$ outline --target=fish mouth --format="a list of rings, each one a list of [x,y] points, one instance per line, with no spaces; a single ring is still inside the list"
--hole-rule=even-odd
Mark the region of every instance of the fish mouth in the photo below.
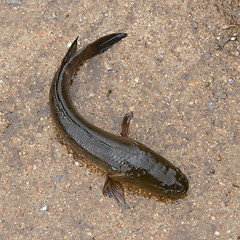
[[[187,192],[189,188],[188,180],[186,180],[185,184],[180,187],[177,189],[169,190],[170,192],[168,194],[170,197],[174,199],[183,198],[185,197]]]

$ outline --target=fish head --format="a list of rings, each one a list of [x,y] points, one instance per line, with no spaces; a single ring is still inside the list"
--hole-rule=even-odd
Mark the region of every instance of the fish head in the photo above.
[[[135,170],[135,174],[136,183],[139,187],[144,189],[148,192],[155,194],[153,195],[161,196],[172,199],[176,199],[184,197],[189,188],[189,183],[187,178],[185,174],[181,170],[166,159],[157,153],[151,150],[147,149],[148,151],[145,149],[144,153],[141,155]]]

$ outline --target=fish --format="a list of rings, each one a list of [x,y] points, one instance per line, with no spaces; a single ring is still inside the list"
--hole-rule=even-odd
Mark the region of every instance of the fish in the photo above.
[[[170,199],[176,199],[184,197],[189,188],[188,177],[177,167],[165,158],[145,145],[129,137],[129,128],[130,122],[133,117],[133,112],[129,112],[124,116],[121,127],[122,129],[120,136],[108,132],[96,126],[83,117],[76,108],[70,95],[70,87],[74,76],[82,65],[92,58],[105,52],[115,44],[127,37],[127,33],[113,33],[102,37],[91,43],[77,51],[77,46],[78,36],[69,48],[53,78],[50,89],[49,98],[49,103],[51,115],[57,130],[66,142],[78,155],[83,157],[92,164],[105,173],[106,179],[102,191],[104,195],[114,199],[119,206],[127,206],[124,191],[123,184],[129,184],[134,186],[156,196],[163,197]]]

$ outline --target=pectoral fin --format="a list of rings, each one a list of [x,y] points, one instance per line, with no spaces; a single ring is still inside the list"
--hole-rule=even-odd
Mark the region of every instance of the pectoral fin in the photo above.
[[[109,196],[109,197],[114,199],[118,205],[118,206],[122,206],[126,208],[130,208],[129,207],[126,203],[124,195],[124,191],[123,187],[121,183],[117,181],[114,181],[108,174],[106,177],[106,180],[102,191],[104,196]]]

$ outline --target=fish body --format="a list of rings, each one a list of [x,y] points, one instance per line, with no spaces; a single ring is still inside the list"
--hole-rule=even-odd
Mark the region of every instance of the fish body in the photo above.
[[[123,120],[122,128],[126,132],[118,136],[110,133],[94,125],[88,121],[78,112],[73,103],[70,94],[70,87],[73,76],[85,62],[95,56],[104,52],[127,35],[123,33],[115,33],[103,37],[88,45],[82,49],[77,51],[77,39],[73,42],[54,77],[51,85],[49,101],[51,115],[58,130],[68,144],[80,155],[85,157],[86,159],[106,173],[107,178],[103,190],[104,195],[114,198],[119,205],[125,204],[124,192],[121,183],[128,183],[143,189],[158,196],[162,196],[175,199],[185,195],[188,189],[188,179],[179,169],[166,159],[140,142],[128,137],[128,130],[130,119],[126,114],[125,125]]]

